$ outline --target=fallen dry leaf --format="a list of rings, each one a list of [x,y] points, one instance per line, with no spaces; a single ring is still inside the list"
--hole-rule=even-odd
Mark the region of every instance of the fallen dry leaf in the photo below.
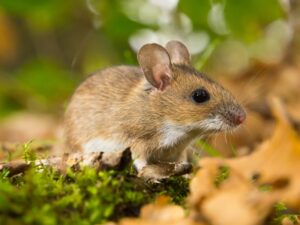
[[[298,135],[291,127],[281,104],[278,99],[273,99],[271,106],[273,113],[277,120],[277,126],[271,138],[258,147],[254,153],[248,156],[232,159],[225,159],[209,158],[200,160],[200,169],[191,183],[191,191],[190,202],[192,209],[192,215],[196,218],[202,218],[214,225],[230,225],[234,224],[245,225],[254,225],[263,223],[272,210],[275,203],[280,201],[285,203],[287,207],[297,210],[300,210],[300,176],[298,172],[300,169],[300,139]],[[227,168],[227,176],[222,178],[218,185],[216,185],[216,180],[222,171],[221,168]]]
[[[124,225],[173,224],[196,225],[204,224],[217,225],[252,225],[269,224],[270,216],[273,212],[275,203],[282,202],[290,209],[296,210],[300,210],[300,176],[297,171],[300,171],[300,138],[296,132],[291,126],[281,103],[278,99],[272,99],[271,104],[272,113],[277,118],[277,124],[274,132],[271,138],[259,146],[251,155],[240,157],[233,159],[211,158],[206,158],[199,161],[200,168],[190,185],[191,193],[187,204],[191,211],[189,216],[184,216],[183,209],[177,206],[169,205],[165,199],[159,199],[156,203],[145,206],[142,210],[140,218],[130,219],[123,219],[117,224]],[[286,217],[282,217],[281,224],[291,224],[291,220]]]
[[[221,153],[221,155],[226,157],[234,155],[234,154],[241,155],[245,154],[245,150],[247,150],[246,153],[252,152],[254,148],[264,140],[270,136],[274,127],[273,121],[267,121],[261,117],[258,113],[250,110],[247,114],[247,119],[242,126],[232,133],[228,134],[221,133],[214,136],[211,141],[211,145]],[[232,152],[234,148],[235,152]]]
[[[155,203],[147,205],[142,208],[140,218],[131,218],[123,219],[117,224],[122,225],[154,225],[152,224],[159,225],[206,225],[203,223],[198,223],[194,221],[190,218],[186,218],[184,210],[179,206],[169,204],[169,198],[162,196],[157,199]]]

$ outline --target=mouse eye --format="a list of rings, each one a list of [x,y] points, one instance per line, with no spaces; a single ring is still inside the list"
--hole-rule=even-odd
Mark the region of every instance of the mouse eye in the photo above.
[[[192,96],[193,101],[196,103],[202,103],[208,101],[210,98],[210,96],[208,92],[204,89],[200,88],[201,89],[195,89],[197,90],[193,91]]]

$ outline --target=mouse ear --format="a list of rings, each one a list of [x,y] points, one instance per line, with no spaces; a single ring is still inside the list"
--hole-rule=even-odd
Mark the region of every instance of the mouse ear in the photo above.
[[[145,77],[149,82],[151,84],[158,89],[162,91],[169,85],[172,77],[171,63],[169,55],[165,48],[157,44],[152,43],[154,44],[147,44],[145,45],[139,50],[138,55],[138,60],[141,67],[144,73]]]
[[[172,64],[180,64],[191,65],[191,57],[187,48],[184,44],[178,41],[174,40],[171,40],[173,41],[169,41],[166,45],[166,48],[170,56]]]

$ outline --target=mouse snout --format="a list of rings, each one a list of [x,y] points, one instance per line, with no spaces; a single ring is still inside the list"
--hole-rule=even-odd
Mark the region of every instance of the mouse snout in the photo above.
[[[227,113],[226,111],[225,115],[223,114],[227,121],[234,126],[237,126],[243,123],[246,118],[246,114],[245,112],[240,106],[236,105],[232,105],[227,109]]]

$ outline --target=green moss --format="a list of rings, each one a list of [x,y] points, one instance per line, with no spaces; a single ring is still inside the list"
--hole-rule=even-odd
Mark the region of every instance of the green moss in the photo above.
[[[172,202],[178,205],[185,207],[185,199],[189,193],[189,180],[183,177],[172,177],[170,178],[162,181],[161,183],[157,184],[153,184],[149,186],[149,190],[153,191],[151,192],[153,193],[157,193],[154,195],[166,195],[170,197]]]
[[[23,159],[24,159],[26,163],[34,162],[37,158],[35,151],[32,150],[31,145],[32,141],[30,141],[22,145],[23,153]]]
[[[174,203],[184,205],[184,200],[188,193],[188,180],[182,177],[175,177],[165,180],[158,184],[147,184],[143,180],[136,177],[131,166],[122,171],[104,171],[98,172],[94,169],[90,168],[86,168],[76,173],[70,170],[64,175],[58,173],[51,168],[47,167],[33,167],[23,175],[9,177],[8,171],[2,171],[0,174],[0,224],[100,224],[110,220],[117,220],[123,217],[133,216],[137,216],[141,207],[145,204],[152,202],[159,195],[168,195]],[[29,162],[35,157],[26,144],[24,156]]]
[[[274,213],[272,221],[272,224],[279,225],[281,225],[283,220],[283,219],[287,218],[291,223],[292,224],[297,224],[298,220],[299,219],[297,219],[299,215],[291,212],[290,211],[283,202],[279,202],[275,204],[274,209]]]

